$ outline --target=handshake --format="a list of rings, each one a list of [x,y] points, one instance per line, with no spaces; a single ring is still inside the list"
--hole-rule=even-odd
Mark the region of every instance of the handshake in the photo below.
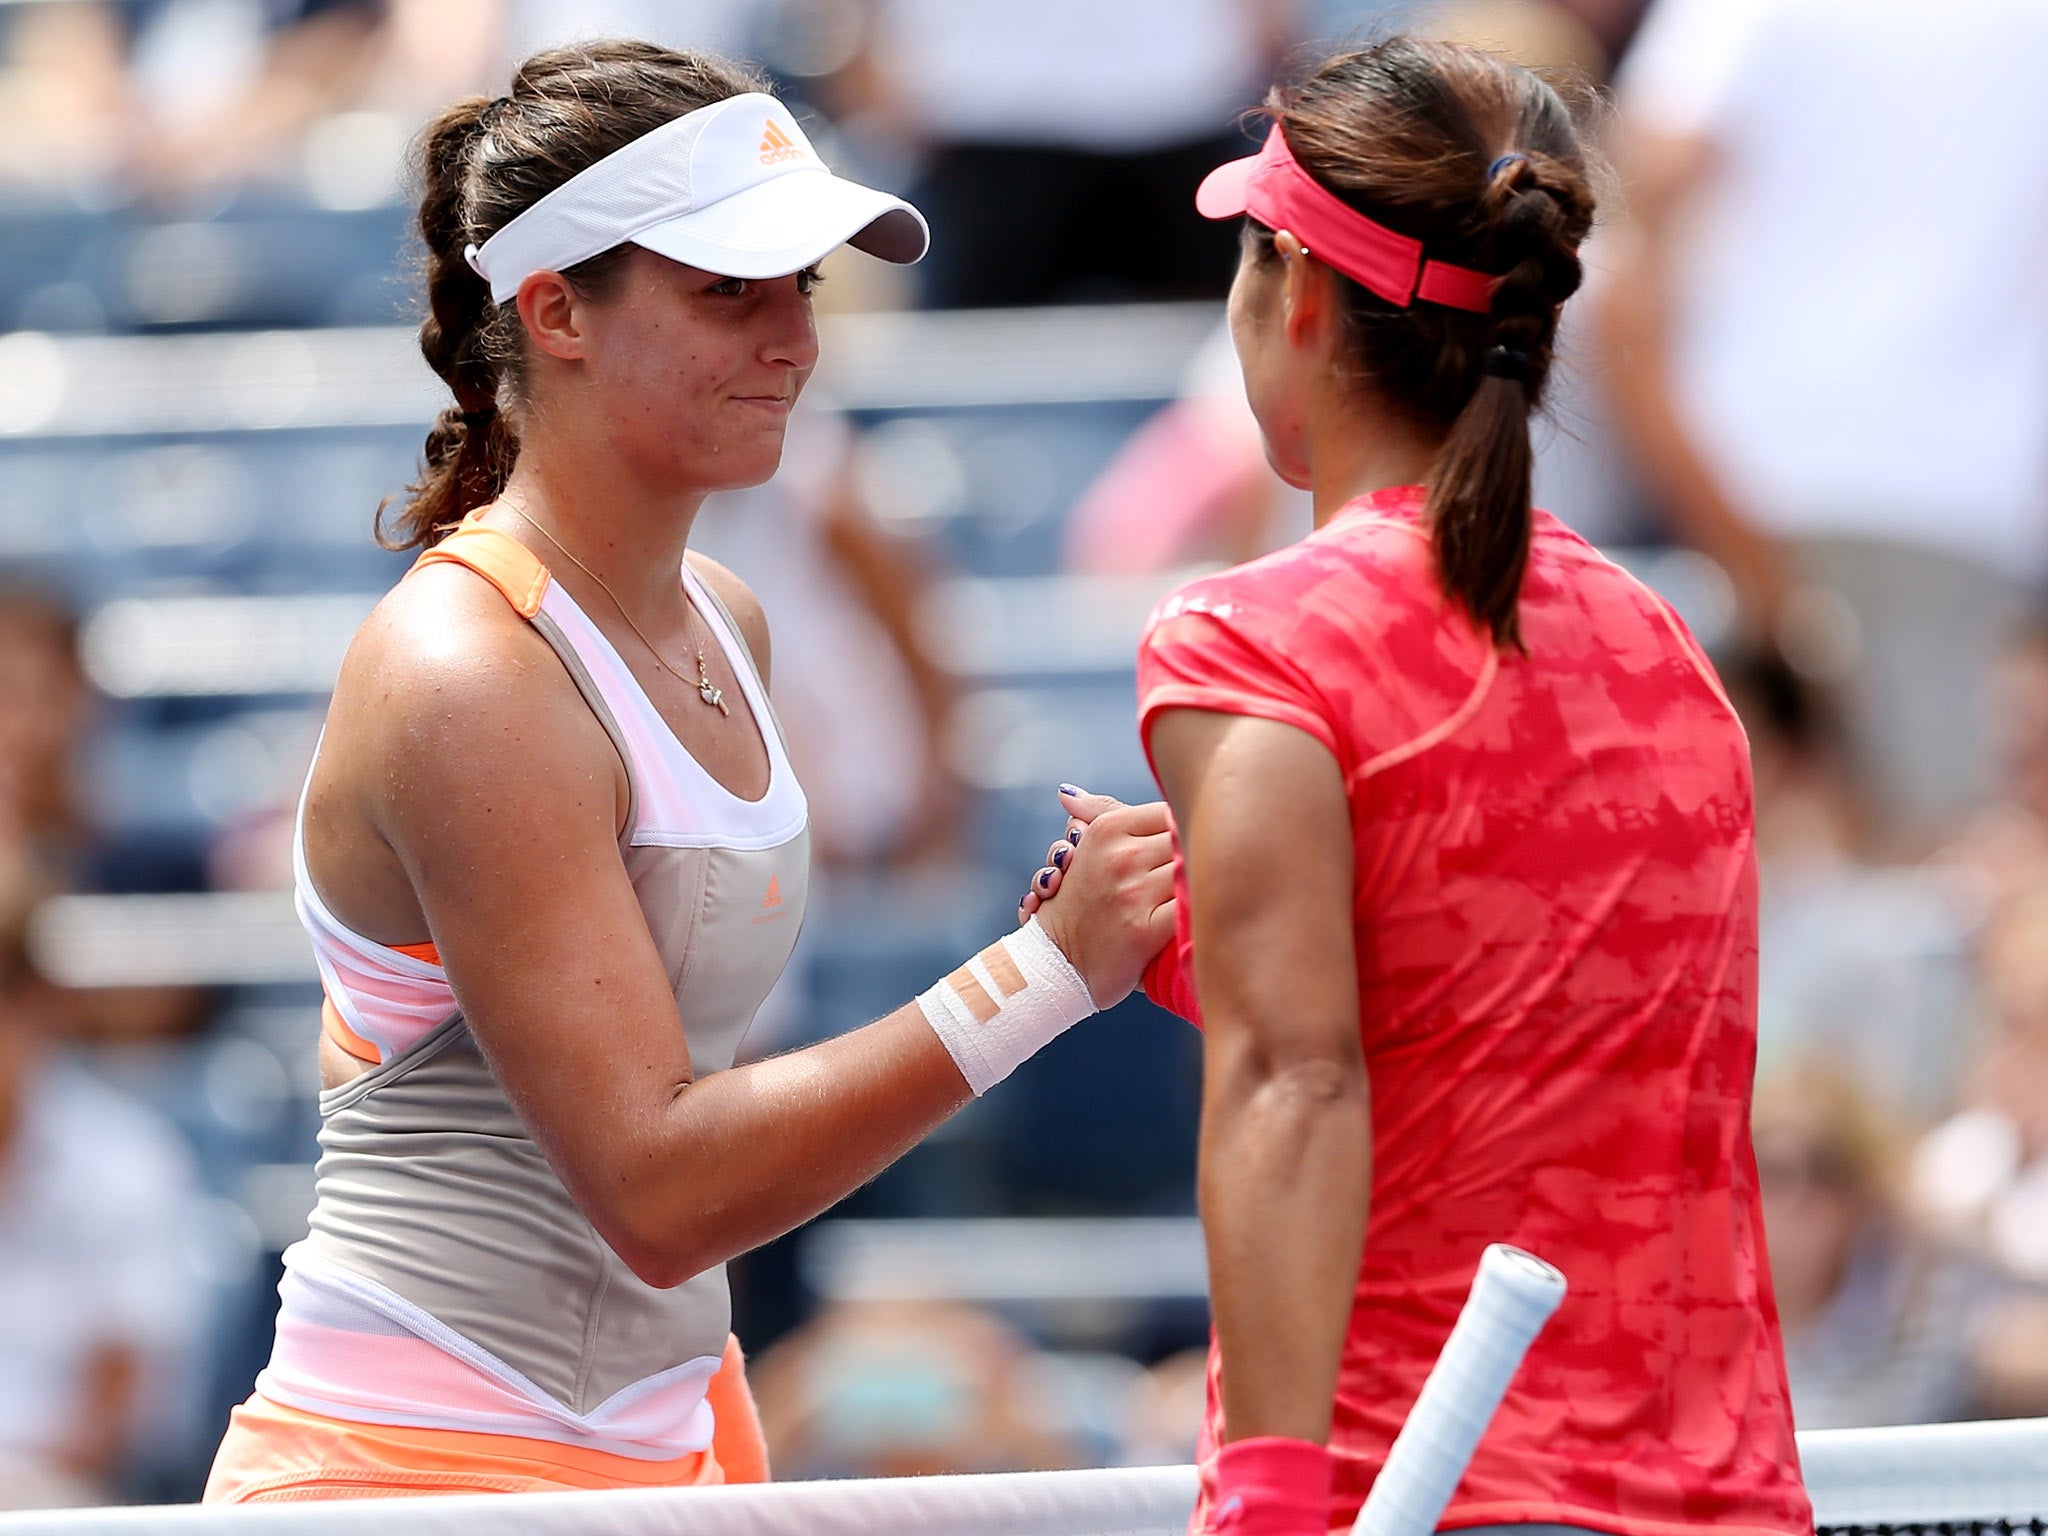
[[[1019,928],[918,997],[917,1004],[976,1095],[983,1094],[1053,1039],[1091,1013],[1123,1001],[1143,978],[1153,999],[1193,1020],[1193,1001],[1178,943],[1174,840],[1167,807],[1160,801],[1134,807],[1063,784],[1059,796],[1069,822],[1018,908]]]
[[[1172,1007],[1173,986],[1152,985],[1161,963],[1174,953],[1178,906],[1174,892],[1175,847],[1168,808],[1161,800],[1133,806],[1065,784],[1059,787],[1059,801],[1068,818],[1064,835],[1049,847],[1046,865],[1035,874],[1017,909],[1020,924],[1036,921],[1087,982],[1095,1007],[1106,1008],[1124,999],[1144,977],[1156,1000]]]

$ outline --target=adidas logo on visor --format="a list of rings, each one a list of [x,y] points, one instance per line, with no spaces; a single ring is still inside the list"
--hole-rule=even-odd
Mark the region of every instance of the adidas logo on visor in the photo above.
[[[787,135],[771,117],[766,120],[764,136],[760,145],[760,162],[766,166],[804,157],[805,150]]]

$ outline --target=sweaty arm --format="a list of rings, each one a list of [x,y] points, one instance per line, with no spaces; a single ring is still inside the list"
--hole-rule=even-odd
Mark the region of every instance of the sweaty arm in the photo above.
[[[651,1284],[674,1284],[801,1224],[867,1181],[967,1102],[976,1090],[927,1013],[915,1002],[864,1028],[804,1050],[700,1078],[694,1073],[670,984],[619,854],[620,766],[610,742],[542,640],[509,615],[490,643],[391,647],[405,662],[384,670],[372,709],[351,709],[349,724],[376,737],[359,782],[372,786],[372,821],[401,866],[471,1029],[500,1084],[572,1196],[622,1259]],[[1111,838],[1077,863],[1066,914],[1049,914],[1044,931],[1087,980],[1080,1011],[1127,992],[1172,920],[1162,809],[1158,835]]]
[[[1352,921],[1353,847],[1344,778],[1328,748],[1304,731],[1272,720],[1190,709],[1159,713],[1150,728],[1151,753],[1179,830],[1192,910],[1193,954],[1205,1028],[1205,1066],[1198,1180],[1218,1344],[1226,1437],[1230,1444],[1269,1437],[1320,1444],[1328,1439],[1337,1377],[1366,1230],[1371,1176],[1370,1099],[1360,1034]]]

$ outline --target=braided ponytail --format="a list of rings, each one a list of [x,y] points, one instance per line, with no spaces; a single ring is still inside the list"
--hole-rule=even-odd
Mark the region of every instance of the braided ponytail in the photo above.
[[[544,50],[519,65],[508,97],[469,97],[443,110],[420,136],[416,167],[421,196],[417,227],[425,253],[426,313],[418,334],[422,355],[454,395],[454,403],[440,412],[426,440],[421,471],[390,518],[391,501],[379,510],[377,538],[388,549],[432,546],[467,514],[501,495],[518,456],[517,407],[523,404],[523,331],[515,306],[495,304],[487,282],[469,266],[464,254],[577,173],[670,120],[735,95],[767,88],[757,75],[709,54],[676,51],[622,39]],[[579,291],[601,299],[620,271],[626,247],[616,247],[563,272]]]
[[[1595,208],[1584,155],[1569,109],[1549,84],[1499,56],[1466,46],[1400,37],[1324,60],[1302,83],[1277,90],[1268,104],[1296,157],[1321,184],[1377,221],[1422,242],[1432,258],[1500,274],[1487,315],[1425,303],[1392,305],[1338,273],[1346,347],[1359,383],[1380,405],[1443,435],[1427,489],[1434,555],[1444,591],[1500,644],[1520,644],[1516,610],[1532,526],[1530,425],[1552,366],[1559,308],[1582,280],[1577,248],[1591,228]],[[1270,253],[1270,232],[1254,228],[1254,250]]]
[[[1502,271],[1493,296],[1491,337],[1470,396],[1452,424],[1431,475],[1428,506],[1438,567],[1444,587],[1500,643],[1520,644],[1516,607],[1527,559],[1532,519],[1530,418],[1552,367],[1559,306],[1580,286],[1582,269],[1575,249],[1585,230],[1572,224],[1569,191],[1538,156],[1518,154],[1497,160],[1482,201],[1495,228],[1495,255],[1512,263]]]
[[[380,508],[378,541],[392,550],[428,546],[443,537],[470,511],[493,500],[505,486],[518,446],[498,407],[499,370],[489,345],[495,309],[486,281],[469,267],[463,252],[471,237],[466,211],[476,154],[496,105],[485,97],[470,97],[449,106],[432,121],[421,137],[419,155],[422,193],[417,225],[426,254],[427,311],[418,342],[426,361],[450,387],[455,403],[439,413],[426,439],[423,467],[388,530]]]

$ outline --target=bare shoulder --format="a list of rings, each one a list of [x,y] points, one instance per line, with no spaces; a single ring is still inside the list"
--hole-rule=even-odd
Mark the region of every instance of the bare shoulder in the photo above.
[[[696,551],[691,551],[685,556],[691,567],[727,608],[739,628],[764,682],[770,675],[771,649],[769,627],[764,609],[750,587],[737,575],[719,562]]]
[[[611,768],[617,754],[550,646],[489,584],[461,567],[439,564],[415,572],[387,594],[356,635],[341,669],[329,718],[329,735],[342,730],[360,770],[383,786],[373,799],[442,795],[487,777],[503,783],[561,772],[581,778]]]
[[[381,600],[351,642],[337,685],[337,699],[372,697],[379,709],[407,717],[421,704],[439,697],[451,706],[471,702],[517,708],[544,700],[553,681],[569,682],[544,639],[488,583],[459,566],[439,565],[412,572]]]

